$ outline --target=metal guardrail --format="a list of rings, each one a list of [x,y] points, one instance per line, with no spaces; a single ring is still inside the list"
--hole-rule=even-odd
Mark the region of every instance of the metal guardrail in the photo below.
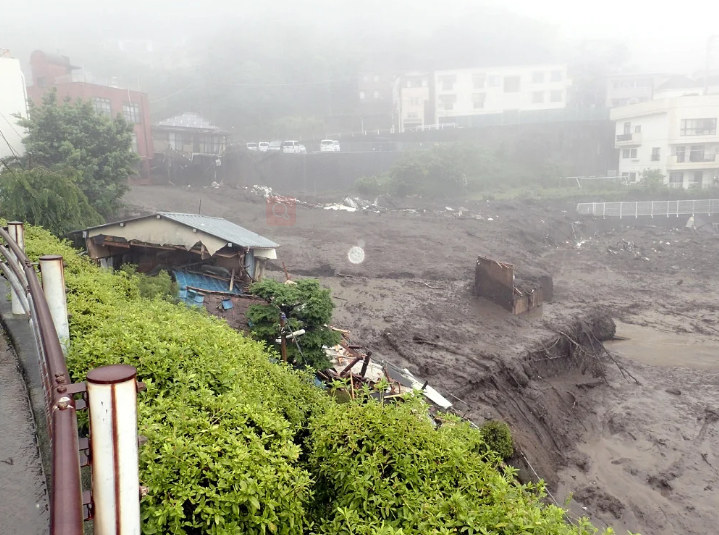
[[[645,217],[672,216],[702,214],[719,214],[719,199],[706,199],[704,200],[651,201],[625,202],[613,202],[579,203],[576,209],[580,215],[589,215],[603,217]]]
[[[65,353],[69,346],[69,337],[62,256],[41,256],[39,264],[44,279],[41,286],[34,265],[24,253],[24,228],[22,223],[11,221],[6,229],[0,227],[0,236],[6,245],[0,245],[0,269],[11,285],[13,314],[27,314],[35,339],[44,397],[46,423],[50,440],[51,464],[50,519],[49,534],[54,535],[83,535],[84,520],[94,518],[96,535],[139,535],[140,531],[136,393],[139,385],[135,379],[136,369],[125,365],[111,365],[91,370],[87,376],[87,383],[72,383],[65,362]],[[91,462],[81,460],[80,450],[89,450],[92,461],[92,491],[83,493],[80,467]],[[86,408],[90,411],[90,438],[81,440],[78,435],[77,412]]]

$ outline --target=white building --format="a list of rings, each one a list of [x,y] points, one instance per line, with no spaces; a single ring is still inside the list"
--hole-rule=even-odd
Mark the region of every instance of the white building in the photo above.
[[[566,107],[567,91],[572,82],[568,78],[566,65],[548,65],[467,69],[435,71],[434,76],[436,123],[457,122],[468,122],[460,120],[474,116],[518,112],[562,109]]]
[[[399,130],[402,131],[424,127],[434,121],[430,110],[431,100],[430,83],[432,74],[415,72],[403,75],[396,80],[396,86],[394,98],[399,100],[394,107],[399,116]]]
[[[0,158],[5,159],[9,157],[22,155],[24,151],[22,140],[25,134],[24,130],[18,125],[16,116],[27,117],[28,112],[25,80],[18,60],[9,56],[8,50],[0,49],[0,134]]]
[[[616,147],[619,151],[619,174],[629,182],[640,181],[644,170],[659,170],[665,177],[665,182],[671,187],[709,187],[719,180],[719,136],[717,132],[717,121],[719,117],[719,95],[697,95],[653,100],[611,110],[611,119],[616,122]]]

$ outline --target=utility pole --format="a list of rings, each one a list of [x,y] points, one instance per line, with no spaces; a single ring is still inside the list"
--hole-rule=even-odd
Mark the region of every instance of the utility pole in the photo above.
[[[284,312],[281,312],[280,318],[281,336],[281,356],[283,362],[287,362],[286,336],[285,331],[286,317]]]

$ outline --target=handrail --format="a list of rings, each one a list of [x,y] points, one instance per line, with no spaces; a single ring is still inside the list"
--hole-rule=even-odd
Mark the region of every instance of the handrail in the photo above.
[[[68,390],[70,379],[61,346],[48,304],[34,266],[7,230],[0,228],[0,235],[10,249],[0,248],[0,254],[5,257],[12,272],[19,279],[21,287],[26,281],[26,293],[34,330],[37,336],[41,371],[45,396],[47,423],[50,431],[52,464],[50,504],[50,534],[55,535],[82,535],[84,518],[80,469],[79,443],[75,400]],[[22,265],[22,273],[15,263]]]

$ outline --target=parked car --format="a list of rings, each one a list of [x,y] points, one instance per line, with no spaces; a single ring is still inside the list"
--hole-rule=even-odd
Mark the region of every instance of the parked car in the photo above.
[[[291,140],[287,140],[282,142],[282,153],[301,153],[302,151],[301,147],[303,147],[299,141]]]
[[[301,144],[299,146],[299,152],[303,154],[306,154],[307,151],[305,146]]]
[[[340,150],[338,141],[327,139],[320,141],[320,152],[337,152]]]
[[[282,148],[282,142],[280,141],[273,141],[269,143],[268,147],[268,151],[280,151]]]
[[[257,151],[258,149],[258,144],[255,142],[250,142],[246,143],[246,148],[251,151]]]
[[[269,150],[270,143],[268,142],[259,142],[258,146],[258,150],[261,152],[265,152]]]

